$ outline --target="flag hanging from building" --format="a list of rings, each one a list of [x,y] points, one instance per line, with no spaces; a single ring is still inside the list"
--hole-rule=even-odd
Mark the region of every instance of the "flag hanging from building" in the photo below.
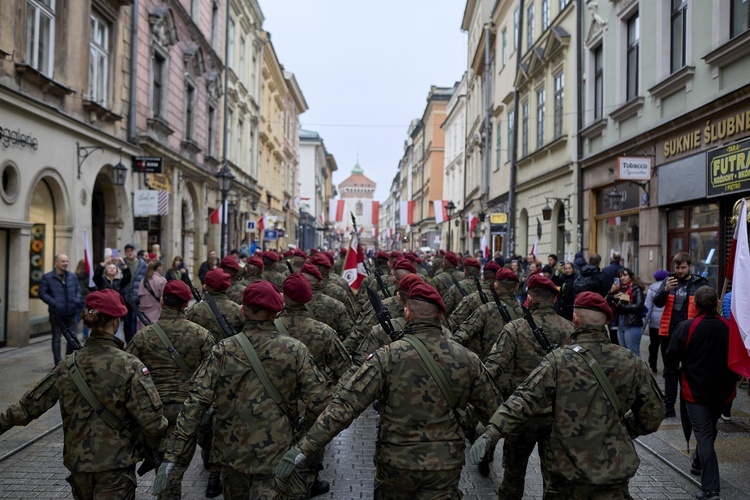
[[[359,236],[353,231],[349,248],[345,257],[342,275],[353,291],[357,292],[366,276],[366,272],[364,266],[364,253],[359,242]]]
[[[746,201],[742,199],[734,235],[732,242],[726,279],[732,279],[732,295],[731,300],[729,350],[728,363],[729,368],[741,376],[750,377],[750,310],[747,306],[750,301],[750,248],[748,243],[747,222],[747,210]]]
[[[372,208],[371,225],[375,227],[379,226],[379,216],[380,202],[378,201],[373,201],[372,204]]]
[[[414,222],[414,212],[415,202],[412,200],[408,201],[400,201],[400,226],[402,227],[411,226]]]
[[[479,219],[471,212],[469,212],[468,217],[468,229],[469,233],[473,233],[477,226],[479,222]]]
[[[223,219],[222,216],[224,208],[220,204],[215,210],[211,212],[210,216],[209,216],[211,224],[221,224]]]
[[[434,200],[432,201],[434,208],[435,218],[435,222],[438,224],[442,223],[448,220],[447,208],[448,201],[444,200]]]
[[[344,214],[345,208],[345,200],[340,200],[331,199],[329,202],[329,220],[335,222],[342,222]]]
[[[491,251],[489,245],[489,241],[488,236],[489,235],[485,234],[482,236],[481,243],[481,248],[485,259],[489,260],[491,256]]]
[[[93,280],[94,274],[93,260],[91,255],[89,239],[87,230],[84,230],[84,263],[86,271],[89,277],[88,280],[88,287],[93,288],[96,286]]]
[[[257,225],[258,232],[263,232],[266,228],[270,227],[268,213],[264,213],[258,220]]]

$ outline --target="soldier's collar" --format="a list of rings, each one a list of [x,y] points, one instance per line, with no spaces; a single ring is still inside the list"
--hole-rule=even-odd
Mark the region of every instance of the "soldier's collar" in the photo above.
[[[534,303],[528,308],[533,311],[536,310],[553,309],[555,304],[546,302],[541,302],[539,303]]]
[[[96,344],[104,344],[111,343],[121,350],[125,348],[125,343],[120,339],[108,333],[102,332],[96,330],[92,330],[89,338],[87,341],[87,345],[90,341]]]
[[[571,339],[572,343],[578,342],[582,340],[588,340],[600,342],[610,342],[609,334],[605,326],[591,325],[582,325],[575,329],[571,335]]]
[[[425,318],[421,319],[417,319],[406,322],[405,331],[407,334],[419,329],[422,326],[428,325],[433,326],[441,330],[442,333],[440,320],[436,318]]]
[[[163,319],[168,318],[166,319],[179,318],[185,318],[185,313],[176,309],[168,307],[163,307],[159,320]]]
[[[260,331],[276,331],[274,320],[263,321],[255,320],[247,320],[242,331],[249,335],[248,336]]]

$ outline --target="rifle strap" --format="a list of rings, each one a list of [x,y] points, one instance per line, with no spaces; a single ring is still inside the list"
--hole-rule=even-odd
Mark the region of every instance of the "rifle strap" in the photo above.
[[[280,318],[278,318],[274,320],[274,324],[278,331],[283,334],[289,336],[290,336],[288,329],[285,327]]]
[[[252,344],[244,333],[241,332],[234,337],[247,356],[253,370],[266,391],[274,402],[281,410],[284,415],[286,415],[292,425],[296,425],[284,403],[282,397],[277,388],[273,385]]]
[[[457,402],[456,398],[447,380],[434,359],[425,346],[418,338],[410,334],[405,334],[402,339],[407,341],[417,352],[438,386],[441,392],[451,409],[455,409]]]
[[[404,318],[398,317],[400,318],[391,318],[391,324],[393,327],[395,331],[403,331],[406,321]]]
[[[617,415],[622,418],[620,401],[613,386],[599,364],[589,352],[583,347],[579,345],[574,345],[572,346],[568,346],[568,348],[583,358],[591,369],[601,387],[611,404]]]
[[[108,424],[111,428],[120,432],[127,438],[130,439],[129,431],[125,428],[120,420],[106,408],[103,406],[94,394],[78,369],[75,359],[76,353],[71,354],[73,355],[67,357],[66,362],[70,376],[79,391],[98,416]]]
[[[452,280],[455,285],[463,297],[466,297],[468,294],[463,288],[455,277],[456,276],[451,275]]]
[[[193,372],[187,364],[184,359],[175,348],[169,339],[162,327],[157,323],[150,325],[176,364],[183,372],[188,379],[192,378]]]
[[[195,307],[199,307],[201,306],[205,308],[209,311],[210,315],[216,324],[219,329],[219,331],[223,331],[221,324],[218,319],[216,315],[206,301],[202,301],[197,303]]]

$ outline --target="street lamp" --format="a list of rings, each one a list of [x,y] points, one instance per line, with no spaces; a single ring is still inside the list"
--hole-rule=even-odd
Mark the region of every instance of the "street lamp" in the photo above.
[[[227,235],[226,204],[228,191],[230,190],[232,182],[235,177],[229,169],[227,164],[225,162],[222,170],[216,174],[216,176],[222,197],[221,224],[221,245],[222,257],[227,255]]]
[[[615,181],[614,187],[612,191],[606,195],[609,200],[610,207],[612,211],[619,211],[623,200],[623,193],[617,190],[617,185]]]
[[[450,221],[456,209],[456,205],[450,200],[446,206],[446,211],[448,218],[448,238],[447,251],[451,251],[451,234]]]
[[[121,161],[112,167],[113,169],[113,184],[116,186],[124,186],[128,169]]]

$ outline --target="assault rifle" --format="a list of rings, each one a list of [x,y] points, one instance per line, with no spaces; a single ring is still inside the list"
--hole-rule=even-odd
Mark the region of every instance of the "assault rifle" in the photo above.
[[[356,235],[358,234],[357,225],[356,220],[354,215],[351,211],[350,213],[353,225],[353,234]],[[369,276],[370,272],[369,267],[367,263],[368,258],[366,256],[363,261],[363,266],[365,270],[367,275]],[[355,252],[359,252],[359,248],[355,248]]]
[[[391,295],[382,278],[383,274],[381,269],[375,264],[374,270],[375,276],[379,287],[385,298],[391,297]]]
[[[144,312],[140,310],[134,299],[130,298],[126,300],[126,301],[134,313],[144,326],[149,326],[153,324],[153,323]]]
[[[509,324],[512,320],[510,316],[509,312],[506,306],[500,299],[498,295],[493,286],[490,287],[493,298],[498,309],[505,324]]]
[[[197,289],[193,286],[192,282],[187,272],[185,272],[182,276],[182,280],[187,284],[190,289],[193,296],[196,301],[196,302],[200,302],[201,298],[200,294]]]
[[[378,320],[385,332],[391,339],[393,341],[399,340],[403,335],[403,331],[396,331],[393,327],[388,309],[384,307],[377,293],[367,286],[366,290]]]
[[[422,261],[420,264],[422,268],[426,271],[431,279],[434,278],[434,272]]]
[[[557,344],[551,344],[545,333],[541,327],[537,326],[532,316],[530,310],[526,306],[522,305],[522,307],[524,314],[524,318],[527,322],[531,328],[534,335],[537,341],[540,345],[547,353],[551,352],[559,347]]]
[[[468,294],[463,288],[460,284],[458,280],[452,275],[451,277],[453,282],[463,297],[466,297]]]
[[[82,346],[79,341],[75,332],[71,328],[67,327],[56,309],[52,308],[49,308],[50,316],[61,332],[67,343],[75,350],[81,349]]]
[[[288,259],[285,259],[286,264],[288,268],[290,275],[295,273],[295,272],[292,265]]]
[[[207,293],[204,293],[205,302],[206,302],[220,327],[227,337],[231,337],[236,334],[226,314],[220,312],[215,301],[212,296]]]
[[[479,294],[481,300],[483,304],[487,304],[488,303],[488,299],[484,291],[482,290],[480,281],[478,276],[474,276],[476,287]]]

